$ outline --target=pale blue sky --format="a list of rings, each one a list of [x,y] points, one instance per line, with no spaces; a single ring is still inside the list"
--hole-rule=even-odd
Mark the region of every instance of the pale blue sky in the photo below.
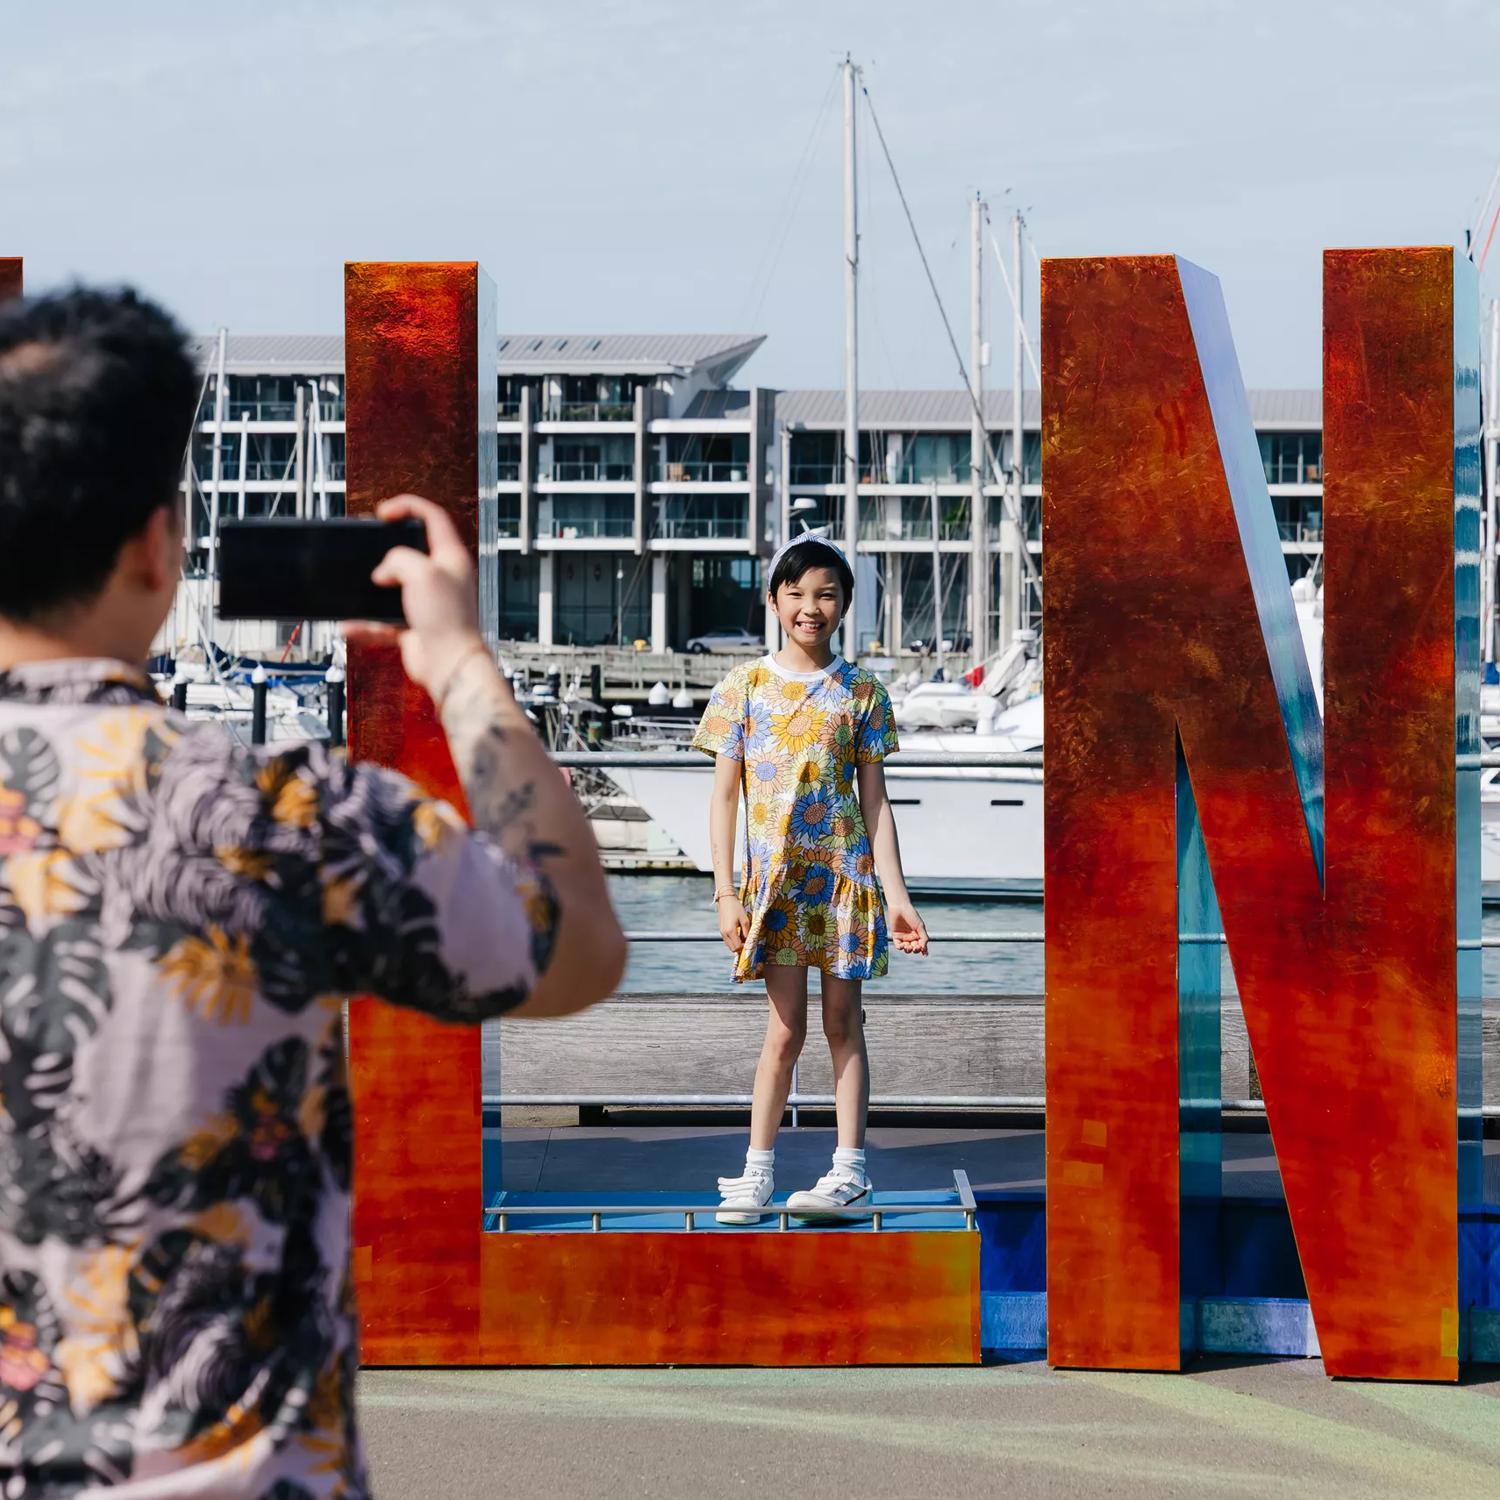
[[[770,336],[741,379],[775,385],[839,385],[842,361],[840,115],[836,91],[815,136],[812,129],[843,50],[860,60],[961,340],[967,350],[967,199],[977,187],[991,199],[1001,238],[1007,202],[1026,204],[1043,255],[1177,250],[1222,277],[1246,379],[1253,385],[1318,383],[1320,250],[1331,245],[1454,242],[1462,236],[1500,154],[1500,2],[1489,0],[781,0],[619,0],[476,3],[95,3],[7,6],[0,69],[0,253],[24,253],[33,288],[71,276],[133,280],[170,303],[195,330],[337,332],[344,258],[479,258],[497,279],[501,327],[530,331],[756,331]],[[958,379],[867,120],[863,120],[864,385],[953,386]],[[991,274],[993,385],[1009,385],[1008,324]],[[810,136],[815,148],[794,211],[790,192]],[[1500,235],[1488,288],[1500,293]]]

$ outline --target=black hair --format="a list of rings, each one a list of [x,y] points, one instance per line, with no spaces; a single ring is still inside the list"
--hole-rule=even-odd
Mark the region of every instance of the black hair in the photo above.
[[[176,503],[182,458],[199,400],[200,384],[184,333],[164,310],[129,289],[100,290],[77,287],[44,297],[16,299],[0,305],[0,616],[23,623],[95,598],[113,570],[124,542],[138,534],[158,508]]]
[[[831,568],[837,576],[843,590],[845,612],[853,598],[854,580],[851,568],[841,553],[816,541],[800,541],[787,548],[773,570],[768,589],[768,595],[773,601],[782,585],[797,583],[806,572],[815,567]]]

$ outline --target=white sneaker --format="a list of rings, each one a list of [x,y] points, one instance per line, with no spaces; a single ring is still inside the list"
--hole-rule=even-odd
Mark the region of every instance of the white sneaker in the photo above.
[[[771,1171],[751,1168],[738,1178],[718,1178],[718,1187],[721,1197],[721,1207],[716,1216],[717,1223],[732,1225],[756,1224],[764,1215],[763,1211],[772,1198],[775,1180]]]
[[[799,1217],[813,1218],[826,1214],[828,1210],[868,1205],[872,1201],[873,1191],[868,1178],[857,1176],[845,1166],[835,1166],[816,1183],[812,1189],[793,1193],[787,1201],[788,1211]]]

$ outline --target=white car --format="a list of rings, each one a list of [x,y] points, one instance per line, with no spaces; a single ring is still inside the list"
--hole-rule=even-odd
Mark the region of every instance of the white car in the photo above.
[[[758,648],[764,645],[763,638],[742,627],[725,627],[709,631],[688,640],[686,647],[688,652],[695,654]]]

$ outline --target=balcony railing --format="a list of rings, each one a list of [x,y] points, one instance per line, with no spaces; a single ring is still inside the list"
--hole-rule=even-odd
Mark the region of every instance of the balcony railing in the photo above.
[[[667,482],[707,482],[730,483],[746,482],[749,477],[746,462],[698,460],[670,461],[663,466],[660,478]]]
[[[549,404],[545,411],[545,420],[578,421],[632,421],[634,414],[634,404],[630,402],[604,401],[562,401]]]
[[[497,482],[519,482],[521,475],[519,461],[502,461],[497,464]]]
[[[671,539],[744,539],[746,534],[746,522],[743,516],[735,517],[714,516],[700,517],[667,518],[661,524],[661,536]]]
[[[546,535],[559,539],[628,538],[633,535],[633,518],[626,516],[554,516]]]
[[[226,403],[226,423],[236,423],[246,419],[255,422],[291,422],[296,420],[297,410],[295,402],[244,400],[231,400]],[[321,397],[317,406],[321,421],[343,421],[345,417],[345,401],[341,398]],[[214,405],[210,401],[200,410],[199,421],[212,422],[214,415]],[[311,408],[309,402],[305,412]]]
[[[226,422],[238,422],[247,418],[252,421],[294,421],[297,415],[295,402],[230,400],[226,404]],[[209,403],[203,409],[202,420],[212,421],[214,414],[213,404]]]
[[[1323,539],[1321,522],[1294,520],[1278,521],[1278,529],[1281,540],[1285,542],[1310,543],[1321,543]]]
[[[497,411],[497,419],[501,421],[510,422],[521,420],[521,403],[519,399],[514,400],[502,400],[498,402]]]
[[[794,463],[789,466],[791,484],[819,485],[839,483],[841,477],[839,464],[833,463]]]
[[[634,476],[634,464],[590,461],[558,461],[553,463],[543,477],[560,482],[630,482]]]

